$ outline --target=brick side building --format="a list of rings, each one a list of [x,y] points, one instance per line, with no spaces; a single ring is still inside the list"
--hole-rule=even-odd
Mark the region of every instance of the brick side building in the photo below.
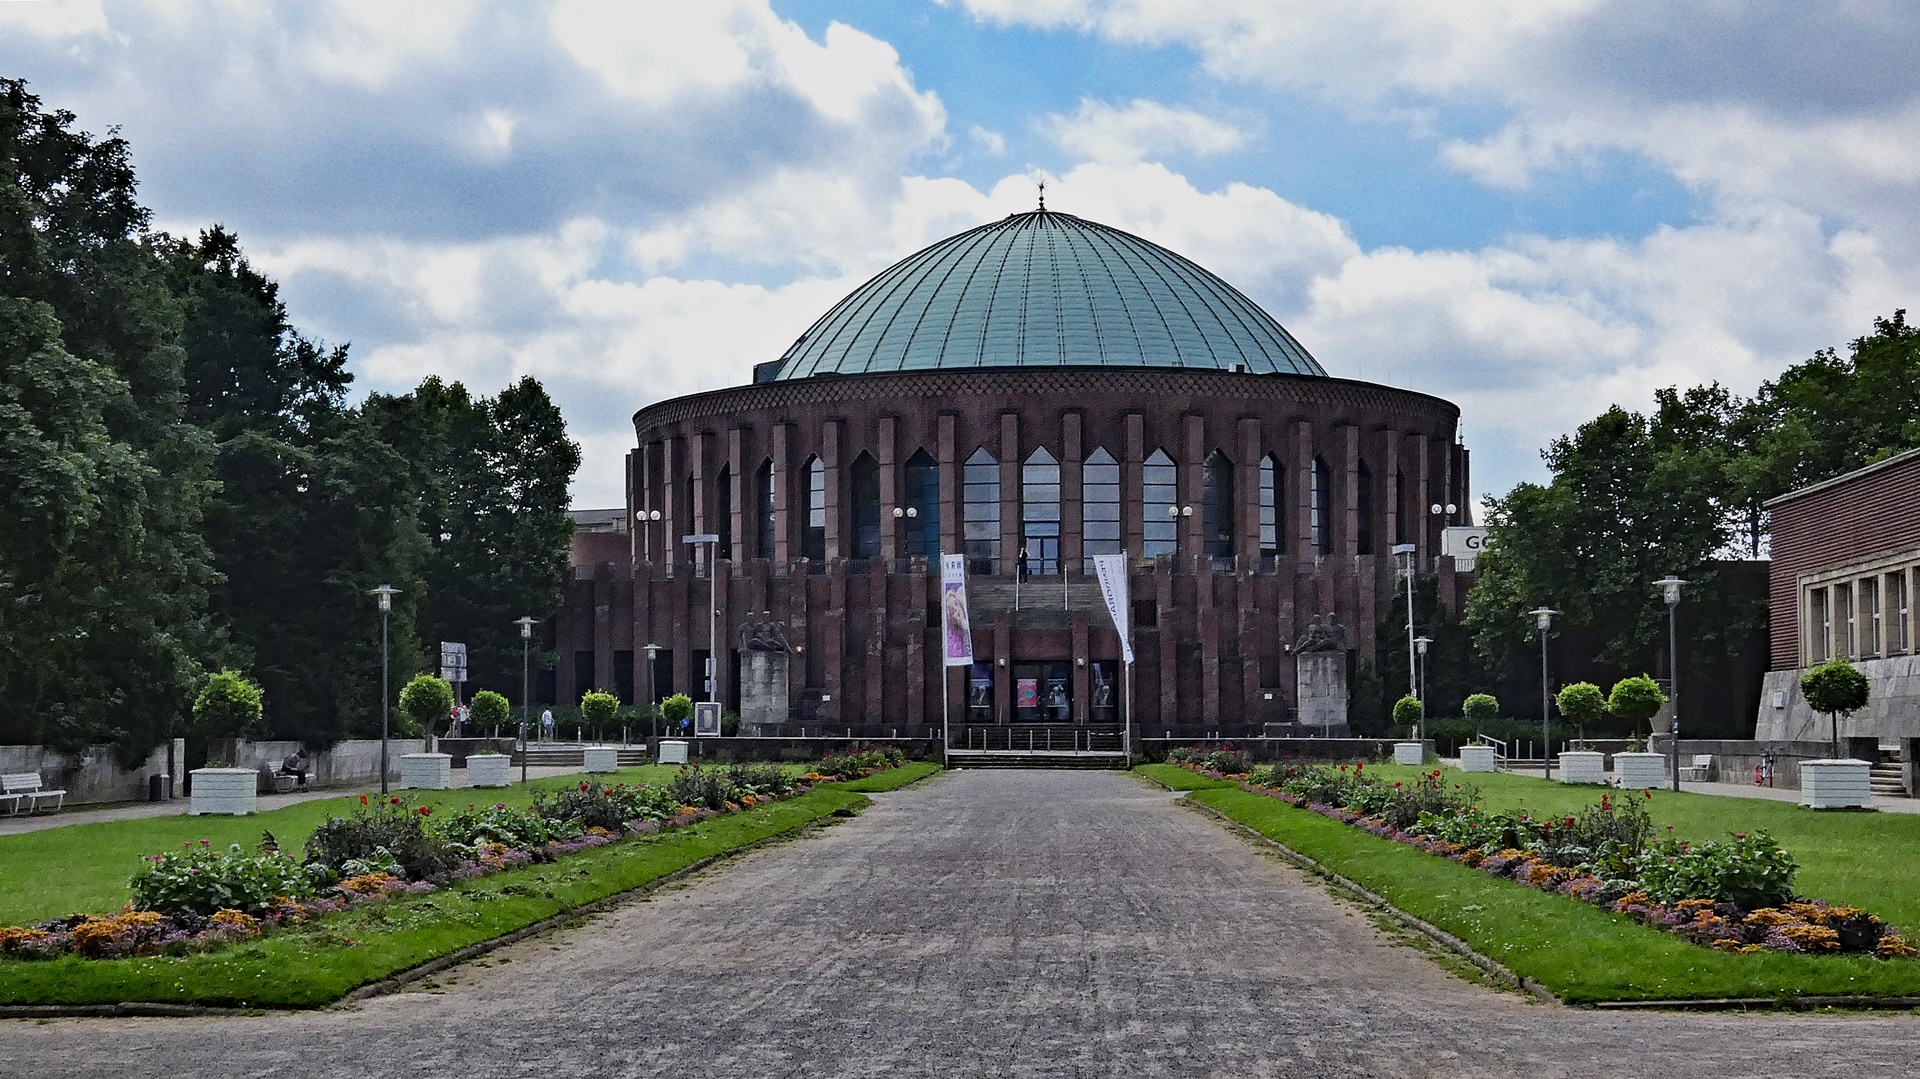
[[[943,551],[968,555],[976,667],[948,672],[952,722],[1117,724],[1120,647],[1086,560],[1102,550],[1128,554],[1135,630],[1135,721],[1146,727],[1230,729],[1289,720],[1295,696],[1292,644],[1316,615],[1333,614],[1362,655],[1394,589],[1398,543],[1456,599],[1459,582],[1437,552],[1449,505],[1466,505],[1468,452],[1456,442],[1457,407],[1418,392],[1329,377],[1305,350],[1245,297],[1183,258],[1119,231],[1044,210],[975,229],[902,261],[840,303],[748,385],[664,401],[635,414],[636,445],[627,458],[626,550],[614,554],[610,532],[584,537],[556,629],[558,698],[607,687],[627,701],[679,690],[698,697],[709,649],[707,556],[680,541],[685,534],[715,534],[721,699],[738,708],[737,627],[749,621],[780,620],[796,650],[789,667],[793,724],[902,732],[941,726],[937,556]]]
[[[1771,513],[1770,622],[1771,667],[1761,697],[1756,737],[1826,739],[1829,729],[1826,717],[1813,715],[1798,692],[1799,676],[1805,669],[1837,656],[1859,665],[1870,679],[1869,706],[1842,725],[1842,736],[1920,737],[1920,658],[1916,658],[1915,593],[1920,590],[1920,450],[1914,450],[1776,499],[1767,505]]]

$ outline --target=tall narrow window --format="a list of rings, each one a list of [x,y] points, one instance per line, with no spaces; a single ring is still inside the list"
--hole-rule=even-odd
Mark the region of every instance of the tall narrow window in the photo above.
[[[1330,497],[1331,471],[1323,458],[1316,455],[1312,461],[1310,495],[1311,539],[1314,552],[1318,557],[1331,554],[1332,527]]]
[[[1284,505],[1284,471],[1276,456],[1269,455],[1262,458],[1260,466],[1259,501],[1260,553],[1262,557],[1275,557],[1284,551],[1284,534],[1281,509]]]
[[[1901,570],[1886,576],[1885,601],[1890,619],[1888,641],[1888,654],[1906,654],[1910,649],[1912,637],[1908,580],[1907,571]]]
[[[1120,506],[1120,467],[1117,460],[1102,446],[1096,449],[1083,463],[1082,494],[1083,518],[1083,551],[1087,556],[1120,553],[1122,549]]]
[[[1834,584],[1832,588],[1832,613],[1835,633],[1833,652],[1838,659],[1850,660],[1856,657],[1855,616],[1852,587],[1847,584]]]
[[[1882,638],[1882,621],[1878,577],[1869,577],[1858,581],[1857,588],[1859,615],[1859,656],[1870,658],[1879,657]]]
[[[1411,501],[1404,474],[1396,465],[1392,474],[1392,485],[1391,504],[1395,510],[1395,544],[1413,543],[1416,516]]]
[[[852,557],[863,559],[880,557],[880,481],[878,464],[870,454],[863,452],[854,460],[851,470],[853,524]]]
[[[756,472],[754,482],[754,497],[757,532],[757,557],[769,560],[775,558],[776,512],[775,483],[772,463],[770,460],[763,463]]]
[[[1830,657],[1831,625],[1831,615],[1828,590],[1824,588],[1810,589],[1808,596],[1808,657],[1810,664],[1823,662]]]
[[[1365,462],[1360,462],[1357,471],[1356,507],[1356,553],[1365,555],[1374,553],[1374,493],[1371,473]]]
[[[1217,449],[1204,460],[1202,472],[1203,540],[1205,553],[1216,562],[1223,560],[1230,564],[1235,552],[1234,537],[1234,466],[1222,451]]]
[[[978,575],[997,574],[1000,557],[1000,493],[999,466],[995,457],[982,446],[968,458],[963,468],[963,538],[969,573]]]
[[[802,545],[802,556],[814,562],[825,561],[826,507],[826,480],[824,464],[818,457],[809,458],[806,467],[807,485],[806,494],[807,522]]]
[[[715,503],[717,522],[714,530],[719,537],[716,554],[717,559],[733,560],[733,500],[732,477],[729,465],[723,465],[716,479]]]
[[[908,557],[924,557],[936,571],[940,550],[940,517],[939,474],[937,462],[924,450],[918,450],[907,460],[904,477],[906,497],[905,546]]]
[[[1150,557],[1175,554],[1178,548],[1177,467],[1164,450],[1157,449],[1145,460],[1142,475],[1143,527],[1143,556]]]
[[[1045,447],[1035,449],[1023,464],[1021,497],[1022,513],[1022,545],[1025,552],[1027,572],[1035,574],[1057,574],[1061,572],[1059,552],[1061,512],[1060,468],[1056,458]]]

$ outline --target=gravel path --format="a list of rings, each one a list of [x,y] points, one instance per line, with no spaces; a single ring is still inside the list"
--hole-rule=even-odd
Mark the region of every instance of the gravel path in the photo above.
[[[748,856],[672,889],[547,938],[520,943],[421,989],[334,1012],[228,1019],[19,1022],[0,1023],[0,1056],[7,1074],[147,1076],[718,1076],[1527,1076],[1903,1076],[1920,1060],[1920,1017],[1603,1014],[1548,1005],[1460,981],[1414,950],[1391,942],[1362,915],[1205,817],[1124,776],[1091,773],[961,772],[887,795],[857,820]]]

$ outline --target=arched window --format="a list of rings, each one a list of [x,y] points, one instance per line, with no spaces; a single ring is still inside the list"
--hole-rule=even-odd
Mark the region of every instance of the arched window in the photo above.
[[[1122,549],[1120,505],[1120,467],[1117,460],[1102,446],[1085,459],[1083,466],[1082,504],[1083,510],[1083,552],[1088,555],[1121,553]]]
[[[1177,553],[1178,548],[1177,467],[1164,450],[1157,449],[1147,459],[1143,467],[1142,482],[1143,510],[1143,556],[1150,557]]]
[[[1331,552],[1332,528],[1330,499],[1331,471],[1324,459],[1316,455],[1313,459],[1311,470],[1310,505],[1311,535],[1313,549],[1316,556],[1325,556]]]
[[[716,554],[717,559],[733,560],[733,502],[732,479],[729,465],[723,465],[716,478],[717,488],[715,494],[717,526],[714,530],[719,537]]]
[[[1234,466],[1222,451],[1217,449],[1204,460],[1202,473],[1203,549],[1211,559],[1231,561],[1235,553],[1234,534]]]
[[[870,454],[863,452],[855,459],[851,469],[853,538],[851,556],[860,560],[880,557],[880,481],[878,464]]]
[[[997,574],[1000,558],[1000,495],[999,466],[995,457],[982,446],[968,458],[963,468],[963,538],[969,574]]]
[[[905,549],[908,557],[924,557],[936,571],[940,552],[940,520],[939,475],[937,462],[924,450],[918,450],[906,462],[904,478],[905,494]]]
[[[1401,544],[1413,542],[1417,511],[1412,504],[1404,473],[1397,465],[1392,474],[1392,504],[1395,508],[1396,515],[1395,530],[1395,544]]]
[[[807,516],[802,545],[802,557],[815,562],[825,561],[826,505],[826,480],[824,464],[817,456],[808,459],[806,467],[806,500]]]
[[[1061,513],[1060,468],[1056,458],[1043,447],[1034,450],[1022,467],[1022,545],[1027,557],[1027,569],[1031,574],[1060,574],[1059,551]]]
[[[1370,470],[1364,462],[1360,462],[1357,471],[1356,518],[1356,550],[1358,554],[1374,554],[1374,493]]]
[[[774,559],[776,544],[776,506],[774,474],[772,462],[768,459],[756,471],[754,482],[754,499],[757,522],[757,556],[766,559]]]
[[[1285,551],[1282,508],[1284,504],[1284,471],[1276,456],[1268,455],[1261,459],[1259,483],[1259,503],[1260,553],[1262,557],[1274,557]]]

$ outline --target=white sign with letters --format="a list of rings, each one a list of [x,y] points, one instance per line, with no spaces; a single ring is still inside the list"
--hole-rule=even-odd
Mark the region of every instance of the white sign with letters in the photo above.
[[[1456,526],[1444,528],[1442,535],[1441,554],[1454,558],[1456,570],[1464,572],[1474,571],[1477,555],[1487,548],[1488,529],[1480,526]]]

